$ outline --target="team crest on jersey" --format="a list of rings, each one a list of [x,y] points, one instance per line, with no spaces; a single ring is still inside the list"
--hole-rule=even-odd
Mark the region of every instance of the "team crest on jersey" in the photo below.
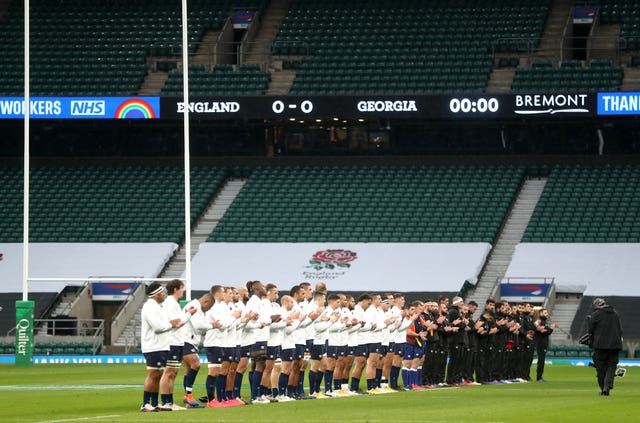
[[[309,265],[304,267],[315,271],[304,271],[305,277],[313,279],[335,279],[340,276],[345,274],[346,270],[350,268],[352,264],[358,257],[355,251],[340,249],[328,249],[315,252],[309,261]]]

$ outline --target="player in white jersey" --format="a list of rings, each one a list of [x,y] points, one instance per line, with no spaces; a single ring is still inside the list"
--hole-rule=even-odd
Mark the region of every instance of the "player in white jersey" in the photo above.
[[[398,319],[394,325],[394,331],[392,331],[393,343],[392,353],[393,355],[388,378],[390,389],[399,390],[399,384],[398,382],[404,356],[407,329],[411,326],[413,322],[410,315],[405,308],[405,297],[397,292],[394,296],[394,304],[391,310],[391,314],[398,316]]]
[[[382,336],[385,325],[384,318],[381,314],[379,307],[381,303],[381,298],[380,294],[372,294],[372,303],[370,307],[365,310],[366,320],[371,323],[371,329],[368,333],[369,357],[367,358],[366,371],[367,391],[374,394],[381,393],[377,388],[376,383],[376,372],[380,356],[382,342]]]
[[[292,331],[290,335],[295,346],[292,369],[290,375],[287,387],[288,396],[297,399],[315,399],[315,397],[306,394],[303,389],[304,371],[306,365],[306,361],[304,357],[306,348],[306,327],[313,322],[312,317],[306,314],[303,308],[305,295],[303,290],[299,285],[295,285],[290,289],[290,294],[294,302],[292,310],[293,313],[298,313],[300,322],[297,328]]]
[[[243,377],[248,365],[251,354],[251,349],[253,342],[253,330],[247,327],[247,322],[257,318],[257,313],[251,312],[246,309],[246,303],[249,298],[247,287],[239,285],[234,289],[234,309],[241,309],[241,319],[237,327],[236,334],[237,356],[237,365],[233,366],[235,371],[233,386],[233,398],[246,402],[240,398]]]
[[[203,334],[211,327],[205,320],[205,313],[210,309],[213,304],[213,297],[209,292],[197,299],[192,300],[183,307],[185,311],[192,307],[196,310],[188,323],[182,326],[179,330],[181,337],[184,341],[183,354],[184,377],[183,382],[185,393],[183,397],[183,402],[187,408],[201,408],[200,404],[193,398],[193,386],[201,365],[201,363],[198,352],[198,346],[202,339]]]
[[[163,286],[158,283],[153,283],[146,288],[147,300],[141,310],[141,349],[145,358],[147,371],[144,386],[142,412],[166,411],[158,406],[158,398],[161,377],[166,365],[167,357],[170,347],[170,330],[180,327],[183,323],[180,317],[171,319],[161,305],[166,300],[166,292]]]
[[[342,312],[341,299],[339,295],[335,294],[330,294],[327,298],[327,307],[325,311],[325,315],[331,316],[330,321],[334,322],[327,328],[326,343],[326,366],[324,378],[325,384],[325,395],[330,396],[339,396],[336,392],[340,389],[340,385],[335,391],[333,388],[334,373],[336,366],[338,357],[340,357],[340,348],[344,346],[343,335],[345,332],[348,316],[344,316]]]
[[[257,319],[248,321],[246,328],[250,330],[253,338],[253,343],[251,349],[251,353],[252,361],[255,367],[252,375],[250,372],[251,394],[251,401],[258,404],[267,403],[261,399],[257,400],[262,394],[260,388],[263,372],[265,368],[267,342],[269,334],[269,327],[272,321],[270,313],[270,302],[267,298],[266,290],[262,283],[258,281],[253,281],[248,287],[250,298],[246,305],[247,311],[257,314]]]
[[[355,360],[355,365],[352,373],[350,390],[353,392],[362,393],[360,389],[360,380],[369,356],[369,337],[368,333],[374,328],[374,323],[367,319],[366,310],[371,306],[372,298],[369,294],[362,294],[358,299],[358,303],[354,306],[353,313],[354,318],[359,322],[359,326],[358,330],[354,332],[357,345],[354,352]]]
[[[167,359],[167,366],[160,380],[160,394],[162,403],[161,408],[170,409],[175,411],[186,409],[174,403],[173,398],[173,394],[176,376],[182,364],[182,360],[184,345],[184,341],[179,330],[177,328],[170,331],[170,350]],[[170,319],[180,318],[183,325],[187,322],[195,311],[195,308],[183,311],[178,302],[184,295],[185,289],[184,283],[178,279],[174,279],[167,283],[166,288],[168,295],[162,306],[166,311]]]
[[[300,310],[294,310],[295,303],[292,297],[288,295],[284,295],[281,299],[281,303],[282,317],[285,322],[284,333],[282,334],[281,349],[281,357],[282,363],[276,386],[278,387],[278,396],[275,398],[280,402],[287,402],[294,399],[287,394],[287,388],[290,375],[292,370],[295,353],[295,342],[292,334],[299,326]]]
[[[209,290],[214,298],[214,304],[206,314],[206,319],[213,327],[205,333],[204,345],[208,363],[208,374],[205,385],[208,399],[207,408],[221,408],[242,405],[236,401],[232,401],[226,398],[226,389],[227,373],[235,351],[235,339],[229,339],[229,328],[236,324],[241,312],[237,310],[231,313],[225,299],[226,294],[223,286],[215,285]]]
[[[322,361],[326,352],[326,340],[328,335],[327,331],[329,327],[335,320],[331,321],[333,316],[326,313],[325,302],[326,295],[322,292],[315,292],[313,295],[313,308],[308,308],[321,314],[313,321],[313,337],[310,349],[310,356],[311,362],[309,374],[309,386],[310,384],[309,394],[318,398],[326,397],[320,392],[321,381],[323,376]]]
[[[276,284],[267,284],[265,287],[271,321],[267,342],[265,366],[260,383],[260,388],[261,392],[260,397],[261,401],[277,402],[276,398],[278,394],[273,395],[273,387],[277,392],[277,385],[273,386],[271,382],[276,360],[280,361],[281,346],[286,322],[282,319],[283,313],[280,306],[277,302],[279,298],[279,292]]]

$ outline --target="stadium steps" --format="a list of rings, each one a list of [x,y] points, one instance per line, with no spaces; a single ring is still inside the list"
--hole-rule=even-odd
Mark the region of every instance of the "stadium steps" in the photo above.
[[[636,91],[640,89],[640,67],[625,67],[624,76],[622,84],[620,88],[621,91]]]
[[[155,96],[160,95],[161,90],[165,83],[168,78],[168,72],[160,71],[152,72],[147,74],[137,94],[141,96]]]
[[[200,244],[206,241],[208,237],[242,188],[246,181],[242,179],[229,179],[222,187],[192,229],[191,246],[192,257],[196,254]],[[128,347],[136,345],[140,335],[140,321],[141,305],[135,315],[129,322],[121,334],[113,344],[115,346],[119,346]],[[161,278],[180,278],[185,268],[185,252],[183,243],[176,253],[159,276]]]
[[[191,238],[191,257],[193,257],[197,252],[201,243],[205,242],[239,192],[245,184],[245,180],[241,179],[229,179],[222,187],[192,229]],[[182,274],[185,268],[186,258],[184,244],[182,244],[159,277],[166,278],[179,278]]]
[[[558,326],[550,336],[550,343],[555,345],[574,344],[571,337],[570,330],[580,304],[579,300],[575,301],[561,302],[557,301],[552,310],[550,310],[551,321],[556,322]]]
[[[493,68],[487,85],[486,92],[489,93],[509,93],[514,75],[515,75],[515,69],[499,69]]]
[[[268,95],[284,95],[288,94],[295,78],[296,74],[296,70],[284,70],[280,71],[271,73],[271,80],[269,84],[268,88],[265,94]]]
[[[204,34],[202,39],[199,43],[195,53],[189,57],[189,64],[198,65],[206,65],[210,66],[214,64],[214,58],[213,51],[221,32],[219,31],[207,30]]]
[[[546,183],[546,178],[526,179],[501,231],[498,236],[497,240],[490,253],[487,262],[473,293],[467,296],[467,301],[474,300],[480,305],[479,310],[483,309],[486,299],[490,297],[497,282],[503,278],[513,255],[516,246],[520,241],[531,218]]]
[[[573,0],[556,0],[551,2],[541,40],[538,50],[537,58],[544,59],[549,59],[558,62],[562,59],[560,56],[561,52],[560,47],[571,10],[573,4]]]
[[[265,63],[269,63],[271,52],[271,48],[284,18],[289,8],[290,0],[274,0],[270,1],[261,18],[260,23],[260,27],[247,53],[243,63],[248,64],[257,64],[261,65]]]
[[[621,24],[607,24],[605,25],[600,23],[595,26],[593,36],[590,37],[589,44],[588,59],[607,59],[609,60],[617,55],[616,49],[621,31]]]

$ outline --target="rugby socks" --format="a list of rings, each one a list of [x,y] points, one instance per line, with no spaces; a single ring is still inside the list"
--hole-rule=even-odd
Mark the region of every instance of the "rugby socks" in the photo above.
[[[310,369],[309,374],[309,394],[311,395],[315,393],[316,383],[317,377],[318,375],[316,371],[311,371]]]
[[[297,388],[297,394],[302,395],[304,395],[304,378],[305,372],[306,371],[303,370],[299,371],[299,378]]]
[[[173,394],[161,394],[160,396],[163,405],[168,404],[173,404]]]
[[[208,400],[211,401],[215,398],[216,382],[217,377],[211,375],[207,375],[207,377],[205,383],[206,392]]]
[[[220,375],[216,378],[215,383],[215,389],[216,395],[219,401],[221,402],[225,400],[224,393],[225,395],[226,381],[226,375]]]
[[[280,373],[278,380],[278,394],[283,396],[287,394],[287,391],[286,393],[289,378],[289,374]]]
[[[350,390],[354,392],[359,390],[360,379],[353,377],[352,376],[351,381]]]
[[[333,371],[327,370],[326,369],[324,378],[325,392],[329,392],[332,390],[333,376]]]
[[[143,394],[143,405],[148,404],[152,405],[154,407],[158,406],[158,392],[152,392],[144,391]]]
[[[316,375],[315,388],[315,392],[320,392],[320,389],[322,382],[324,374],[323,372],[317,370]]]
[[[192,393],[192,389],[196,378],[198,373],[198,370],[192,369],[190,368],[185,374],[183,379],[184,387],[186,393]]]
[[[422,366],[419,366],[417,369],[416,382],[414,383],[422,387],[422,377],[423,373]]]
[[[256,371],[254,371],[253,374],[251,382],[251,393],[252,399],[253,399],[257,398],[260,394],[260,384],[262,377],[262,372]]]
[[[411,385],[409,378],[409,369],[405,367],[402,367],[401,373],[402,373],[403,386],[406,387],[410,387]]]
[[[400,367],[394,366],[392,366],[390,370],[390,380],[389,380],[391,388],[396,389],[399,387],[398,384],[398,380],[400,371]]]
[[[233,387],[233,394],[232,398],[239,398],[244,374],[237,372],[235,375]]]
[[[334,390],[336,390],[337,391],[342,389],[342,379],[334,379],[333,383],[334,385]],[[331,377],[333,377],[333,373],[332,372]],[[326,381],[326,376],[325,379]]]
[[[382,376],[382,369],[376,369],[375,383],[375,387],[378,388],[380,387]]]

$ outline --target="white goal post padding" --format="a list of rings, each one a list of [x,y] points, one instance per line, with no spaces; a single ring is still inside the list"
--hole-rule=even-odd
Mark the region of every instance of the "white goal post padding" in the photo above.
[[[133,276],[151,278],[156,277],[177,248],[175,243],[31,243],[30,254],[29,278],[73,278]],[[22,243],[0,243],[0,253],[3,257],[0,261],[0,292],[22,292]],[[63,282],[30,282],[29,291],[40,292],[60,291],[67,284]]]
[[[218,243],[208,242],[201,245],[192,262],[192,290],[208,290],[213,284],[232,285],[244,284],[250,280],[259,280],[268,283],[274,283],[283,290],[304,281],[314,284],[320,281],[326,282],[329,290],[390,292],[399,291],[411,292],[420,291],[455,292],[461,289],[466,279],[475,281],[485,261],[491,246],[487,243],[289,243]],[[320,254],[331,250],[338,252]]]
[[[507,277],[529,277],[544,276],[555,277],[555,282],[557,286],[587,285],[584,295],[595,296],[640,296],[640,244],[636,243],[522,243],[517,246],[512,260],[506,274]]]

